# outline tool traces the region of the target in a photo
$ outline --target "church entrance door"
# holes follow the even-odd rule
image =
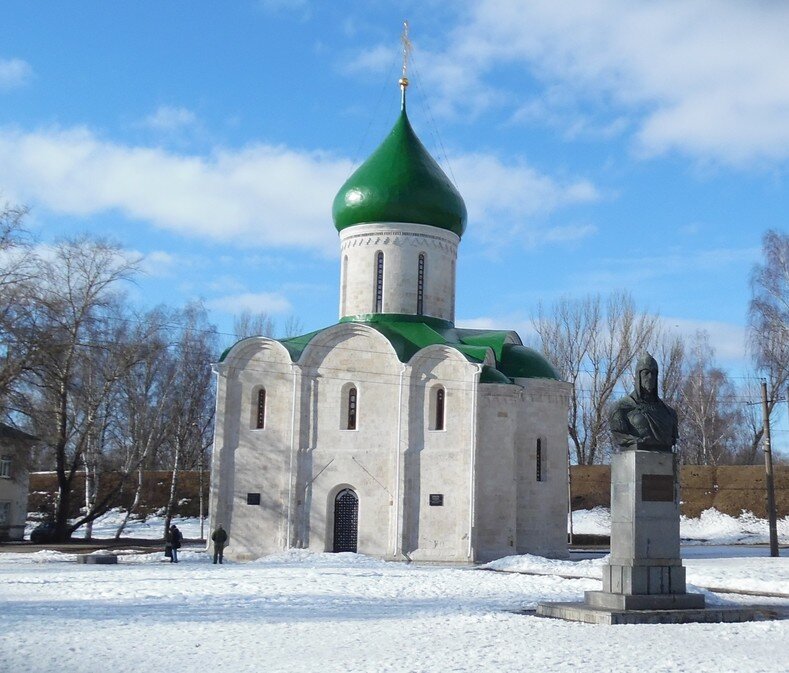
[[[333,552],[356,552],[358,535],[358,497],[352,489],[344,489],[336,495],[334,507],[334,525]]]

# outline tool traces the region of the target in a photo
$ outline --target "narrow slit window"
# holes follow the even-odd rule
[[[375,297],[375,304],[374,313],[381,313],[383,308],[383,294],[384,272],[384,253],[380,251],[376,255],[376,274]]]
[[[346,254],[343,258],[342,266],[341,279],[341,313],[344,317],[346,309],[347,281],[347,275],[348,257]]]
[[[258,390],[257,399],[257,403],[255,423],[255,429],[263,429],[265,426],[266,398],[266,392],[264,388]]]
[[[543,479],[542,462],[542,442],[539,437],[536,442],[536,455],[535,459],[536,463],[536,481],[540,483]]]
[[[436,391],[435,418],[435,430],[445,430],[445,392],[444,388],[438,388]]]
[[[347,425],[347,429],[351,430],[355,430],[357,425],[357,389],[353,387],[348,390],[348,402]]]
[[[424,309],[424,290],[425,268],[425,254],[420,252],[418,259],[417,290],[417,315],[423,315]]]

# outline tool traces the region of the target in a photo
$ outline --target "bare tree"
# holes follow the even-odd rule
[[[703,331],[697,333],[691,351],[687,372],[680,397],[682,402],[678,405],[680,428],[679,452],[684,463],[714,465],[734,462],[742,438],[743,422],[743,412],[736,398],[736,391],[725,372],[713,364],[714,351],[709,342],[709,335]]]
[[[559,300],[547,312],[541,305],[533,325],[540,337],[544,354],[558,367],[561,377],[573,384],[568,422],[568,429],[578,464],[591,464],[602,461],[610,448],[608,433],[608,407],[615,390],[631,367],[634,360],[651,342],[657,323],[657,317],[637,310],[631,296],[624,291],[610,294],[605,301],[598,295],[576,300],[565,298]]]
[[[136,482],[133,499],[115,533],[115,539],[120,537],[129,519],[136,511],[140,503],[143,484],[145,466],[154,461],[158,452],[166,441],[167,427],[167,411],[171,396],[177,393],[174,384],[176,373],[176,362],[170,350],[170,324],[175,321],[165,308],[157,308],[139,317],[133,322],[134,341],[144,345],[144,356],[139,364],[128,371],[121,381],[119,395],[119,413],[116,439],[122,459],[122,470],[125,474],[136,472]]]
[[[662,330],[656,332],[653,348],[655,357],[659,364],[659,389],[661,397],[670,407],[677,409],[681,401],[682,390],[685,379],[685,372],[686,352],[685,339],[680,335]]]
[[[301,320],[296,315],[290,315],[285,321],[280,334],[281,338],[285,338],[285,339],[297,336],[304,332],[304,326]]]
[[[768,398],[768,414],[771,418],[780,407],[776,404],[783,394],[789,394],[789,234],[769,230],[764,234],[762,249],[763,261],[754,266],[751,281],[752,296],[749,308],[749,346],[756,373],[767,382]],[[757,413],[749,414],[750,442],[746,449],[745,462],[755,462],[759,445],[762,441],[763,431],[760,409],[756,409]],[[753,389],[749,392],[755,401],[760,399],[761,393]]]
[[[275,332],[275,320],[265,312],[252,313],[249,309],[233,316],[233,330],[235,335],[238,340],[254,336],[273,336]]]
[[[96,503],[96,509],[87,512],[76,522],[68,522],[72,488],[76,472],[84,466],[86,455],[106,420],[102,415],[103,408],[123,374],[137,362],[137,354],[124,337],[125,332],[119,324],[117,291],[121,282],[130,277],[137,264],[121,254],[118,248],[105,242],[83,238],[59,243],[55,247],[51,258],[40,260],[41,288],[38,308],[41,318],[42,337],[46,339],[46,348],[42,348],[30,378],[35,433],[44,440],[52,454],[58,481],[58,495],[55,516],[56,540],[63,541],[79,526],[95,518],[106,502]]]
[[[176,367],[172,384],[176,393],[170,396],[166,411],[167,435],[171,469],[170,495],[165,510],[165,535],[170,523],[175,503],[179,473],[184,469],[194,469],[204,458],[212,439],[215,405],[211,366],[217,350],[218,338],[215,328],[208,323],[205,311],[201,304],[191,304],[183,310],[179,338],[173,345]]]
[[[28,209],[13,207],[7,204],[0,209],[0,403],[4,417],[13,414],[19,404],[15,385],[23,373],[29,368],[37,353],[40,342],[37,326],[36,277],[36,258],[29,240],[23,228],[23,221]]]

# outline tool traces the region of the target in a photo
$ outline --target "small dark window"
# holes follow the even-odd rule
[[[443,506],[443,498],[444,498],[443,494],[429,494],[429,506]]]
[[[383,293],[384,271],[384,253],[379,251],[376,256],[376,274],[375,297],[375,304],[374,313],[381,313],[383,306]]]
[[[435,418],[435,430],[444,430],[445,426],[445,392],[444,388],[438,388],[436,391]]]
[[[247,493],[247,505],[260,505],[261,501],[261,493]]]
[[[425,254],[420,252],[418,259],[417,291],[417,315],[422,315],[424,310],[424,290],[425,268]]]
[[[540,438],[538,438],[536,444],[536,481],[541,482],[543,477],[542,470],[542,443]]]
[[[348,402],[347,425],[347,429],[355,431],[357,422],[357,389],[353,387],[348,390]]]
[[[257,399],[256,422],[255,429],[263,429],[265,426],[266,395],[265,389],[261,388],[258,392]]]

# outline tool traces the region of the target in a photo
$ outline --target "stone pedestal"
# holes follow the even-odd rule
[[[706,610],[704,595],[687,593],[685,575],[680,556],[679,524],[680,520],[678,462],[674,453],[650,451],[626,451],[614,455],[611,468],[611,559],[603,569],[603,590],[585,592],[585,603],[542,603],[537,610],[538,615],[592,623],[680,623],[690,621],[743,621],[755,618],[754,610],[737,608]]]
[[[603,568],[603,590],[598,592],[586,592],[585,601],[589,606],[607,609],[632,609],[639,610],[704,608],[704,595],[686,593],[685,570],[681,563],[679,526],[680,518],[678,464],[675,453],[644,451],[628,451],[613,455],[611,470],[611,558],[608,565]]]

